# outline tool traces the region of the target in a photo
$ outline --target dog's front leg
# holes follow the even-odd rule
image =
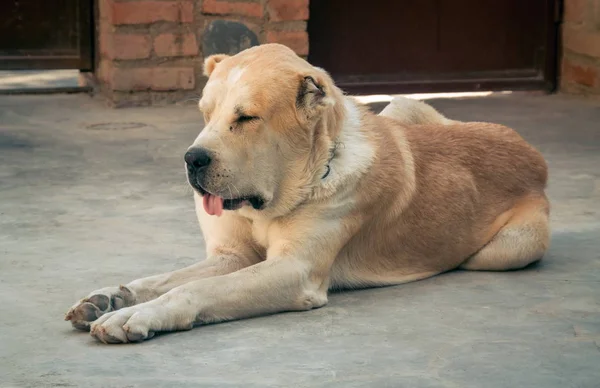
[[[277,312],[306,310],[327,304],[328,276],[329,269],[343,242],[339,232],[330,236],[322,235],[311,239],[296,241],[286,240],[269,249],[267,260],[230,274],[194,281],[176,288],[154,300],[104,315],[92,324],[91,334],[105,343],[114,343],[144,340],[153,336],[155,332],[191,329],[196,324],[210,323],[243,318]]]
[[[90,323],[107,313],[152,300],[175,288],[191,281],[209,277],[222,275],[236,271],[258,262],[262,259],[249,248],[244,251],[222,250],[218,253],[201,262],[185,268],[166,273],[138,279],[128,283],[124,286],[107,287],[93,291],[85,298],[76,303],[66,314],[65,319],[70,321],[74,327],[80,330],[90,330]]]

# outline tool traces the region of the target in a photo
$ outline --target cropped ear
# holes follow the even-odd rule
[[[298,110],[304,112],[307,118],[311,118],[312,117],[321,110],[326,107],[334,104],[334,99],[329,95],[332,91],[328,87],[325,79],[316,75],[305,75],[301,79],[297,95],[296,104]]]
[[[210,76],[210,75],[214,70],[218,63],[219,63],[230,56],[229,55],[223,54],[215,54],[206,58],[204,62],[203,70],[203,74],[208,77]]]

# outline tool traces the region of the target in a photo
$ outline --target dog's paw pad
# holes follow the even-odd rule
[[[88,302],[94,305],[102,312],[107,311],[110,305],[110,298],[106,295],[97,294],[88,298]]]
[[[65,320],[70,321],[75,329],[86,331],[90,331],[90,323],[96,320],[107,313],[135,304],[135,297],[129,289],[123,286],[107,288],[93,292],[92,294],[75,305],[66,313]]]

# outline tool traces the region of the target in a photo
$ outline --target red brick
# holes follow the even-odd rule
[[[108,19],[110,14],[111,14],[112,0],[99,0],[98,3],[98,19],[100,20],[104,20]]]
[[[189,89],[193,89],[195,85],[194,68],[155,68],[153,72],[153,77],[150,89],[159,91],[162,90]]]
[[[144,35],[122,34],[115,34],[108,31],[101,32],[100,41],[100,52],[102,56],[112,59],[119,59],[126,60],[147,58],[150,56],[151,46],[151,42],[149,37]]]
[[[579,23],[583,22],[586,14],[586,10],[588,2],[588,0],[564,0],[564,20],[567,22]]]
[[[248,16],[258,18],[262,18],[263,14],[263,7],[261,3],[253,2],[238,2],[222,0],[203,0],[202,12],[208,14],[233,15]]]
[[[568,50],[581,54],[596,58],[600,58],[600,30],[596,31],[588,31],[567,26],[563,30],[563,47]]]
[[[592,13],[593,21],[595,24],[596,29],[600,29],[600,0],[595,0],[595,1],[592,6],[593,8]]]
[[[179,7],[180,15],[180,21],[184,23],[190,23],[194,21],[194,5],[192,2],[186,1],[187,2],[178,3]]]
[[[97,77],[98,80],[105,83],[109,82],[112,75],[112,61],[108,60],[100,60],[100,62],[97,69],[95,73]]]
[[[308,20],[309,16],[309,0],[268,0],[267,7],[270,21],[285,21],[304,20]]]
[[[195,35],[191,33],[181,35],[177,34],[165,33],[167,34],[162,34],[156,37],[154,41],[154,51],[157,56],[162,57],[187,56],[193,56],[198,54],[198,47]]]
[[[98,48],[101,58],[106,58],[111,56],[112,50],[112,43],[114,34],[111,27],[101,22],[98,31]]]
[[[152,69],[129,69],[113,68],[111,72],[108,81],[113,90],[122,91],[144,90],[149,89],[152,77]]]
[[[285,31],[268,31],[267,34],[267,43],[278,43],[283,44],[289,47],[293,50],[299,55],[308,55],[309,48],[308,37],[307,32],[303,31],[297,31],[293,32]]]
[[[157,68],[136,68],[132,69],[126,68],[116,68],[112,70],[109,82],[113,90],[122,91],[137,91],[149,89],[159,91],[189,89],[193,89],[195,85],[194,68],[167,68],[159,67]]]
[[[193,19],[193,3],[190,1],[135,1],[137,2],[116,3],[111,1],[111,8],[110,19],[113,24],[146,24],[159,21],[182,22],[191,22]]]
[[[569,83],[576,83],[584,86],[591,87],[599,86],[600,74],[600,69],[575,63],[568,59],[563,59],[562,74],[561,76],[563,81]]]

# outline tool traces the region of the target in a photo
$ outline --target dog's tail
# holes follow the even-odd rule
[[[401,122],[406,125],[425,124],[436,124],[449,125],[457,122],[456,121],[448,119],[432,107],[429,105],[421,101],[404,97],[395,97],[382,111],[380,115],[392,118]]]

